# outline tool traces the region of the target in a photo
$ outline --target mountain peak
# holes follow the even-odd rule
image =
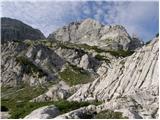
[[[32,40],[43,39],[45,38],[43,34],[40,30],[32,28],[32,27],[18,20],[10,18],[4,17],[2,17],[1,20],[1,27],[2,39],[2,43],[4,42],[16,40],[21,40],[30,39]]]
[[[132,45],[134,45],[132,39],[129,35],[124,27],[120,25],[104,25],[93,19],[89,18],[86,19],[80,22],[73,22],[67,26],[60,28],[56,31],[49,35],[48,39],[56,39],[56,40],[65,42],[67,41],[78,44],[87,44],[91,46],[96,46],[100,47],[104,49],[112,49],[116,50],[121,49],[126,50],[131,49],[128,47],[131,42],[132,42]],[[135,44],[138,46],[132,46],[132,50],[134,47],[134,49],[142,45],[138,43],[139,45]]]
[[[86,18],[88,19],[85,19],[81,22],[84,23],[100,23],[94,19],[90,18]]]

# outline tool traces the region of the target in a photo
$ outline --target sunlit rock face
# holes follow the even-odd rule
[[[141,40],[135,40],[131,38],[124,27],[120,25],[103,25],[96,21],[92,19],[86,19],[80,22],[73,22],[68,25],[69,26],[65,26],[62,28],[60,28],[56,31],[49,35],[48,39],[55,39],[60,41],[76,43],[77,44],[87,44],[93,46],[98,46],[104,49],[112,49],[116,50],[120,49],[127,50],[131,49],[133,50],[143,45],[142,44],[140,41]],[[131,43],[132,45],[132,46],[130,45]],[[139,44],[136,44],[137,43]]]
[[[138,118],[152,118],[157,116],[158,112],[158,98],[159,94],[158,89],[159,91],[158,77],[159,79],[158,70],[158,65],[159,49],[158,38],[154,38],[151,43],[142,47],[142,48],[138,50],[132,55],[126,58],[119,60],[113,64],[111,68],[107,70],[109,71],[108,72],[104,74],[93,82],[91,83],[86,84],[82,87],[74,94],[67,100],[85,101],[93,99],[95,99],[103,101],[110,101],[110,105],[106,103],[106,110],[107,108],[118,109],[127,109],[131,112],[133,112],[134,107],[135,108],[136,112],[139,116]],[[140,105],[142,107],[140,108],[136,109],[136,104]],[[133,106],[129,104],[133,104]],[[128,104],[130,102],[132,103]],[[133,108],[130,107],[132,106]]]

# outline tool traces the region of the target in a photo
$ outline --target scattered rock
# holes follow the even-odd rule
[[[87,69],[89,65],[89,59],[87,54],[86,54],[84,55],[83,55],[81,59],[80,64],[79,66],[83,68],[83,69]]]
[[[60,112],[57,107],[56,107],[53,105],[49,106],[45,106],[37,109],[33,111],[28,115],[23,119],[50,119],[55,117],[60,114]]]
[[[69,87],[65,82],[61,81],[59,83],[54,85],[50,88],[49,89],[47,92],[29,101],[32,102],[41,102],[52,101],[56,101],[61,99],[65,99],[69,97],[70,96]]]

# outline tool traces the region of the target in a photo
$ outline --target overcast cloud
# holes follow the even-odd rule
[[[80,1],[76,2],[72,1],[45,1],[45,0],[40,2],[28,1],[22,2],[14,0],[14,2],[12,1],[3,1],[1,5],[2,7],[2,12],[1,16],[9,17],[17,19],[22,21],[32,26],[41,30],[46,36],[58,28],[69,23],[73,21],[81,20],[87,18],[92,18],[97,20],[104,24],[120,24],[126,27],[126,28],[130,34],[134,33],[138,35],[139,37],[144,39],[146,41],[152,38],[158,32],[159,22],[159,15],[158,11],[159,7],[158,2],[114,2],[108,1],[110,2],[100,1]]]

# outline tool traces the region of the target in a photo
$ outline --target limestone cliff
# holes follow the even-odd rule
[[[127,113],[129,116],[129,112],[135,114],[129,117],[132,118],[155,118],[158,113],[158,108],[159,84],[158,65],[159,49],[158,38],[156,38],[149,44],[144,46],[140,49],[138,50],[132,55],[126,58],[119,60],[108,69],[108,71],[94,81],[94,82],[83,85],[79,90],[68,99],[69,100],[83,101],[92,100],[96,99],[97,100],[104,101],[107,103],[102,107],[100,108],[105,109],[120,109],[124,112],[126,112],[122,110],[127,109]],[[141,108],[136,108],[137,104]]]
[[[136,41],[129,36],[131,35],[129,35],[124,27],[120,25],[103,25],[96,21],[92,19],[86,19],[80,22],[73,22],[68,25],[69,26],[65,26],[62,28],[60,28],[56,31],[49,35],[48,39],[53,39],[53,38],[60,41],[66,41],[78,44],[84,44],[84,43],[92,46],[96,46],[100,47],[104,49],[112,49],[116,50],[120,49],[127,50],[133,50],[137,48],[142,46],[142,42],[139,40]],[[138,44],[135,43],[139,42],[138,43]],[[130,45],[131,43],[132,45],[132,46]]]

